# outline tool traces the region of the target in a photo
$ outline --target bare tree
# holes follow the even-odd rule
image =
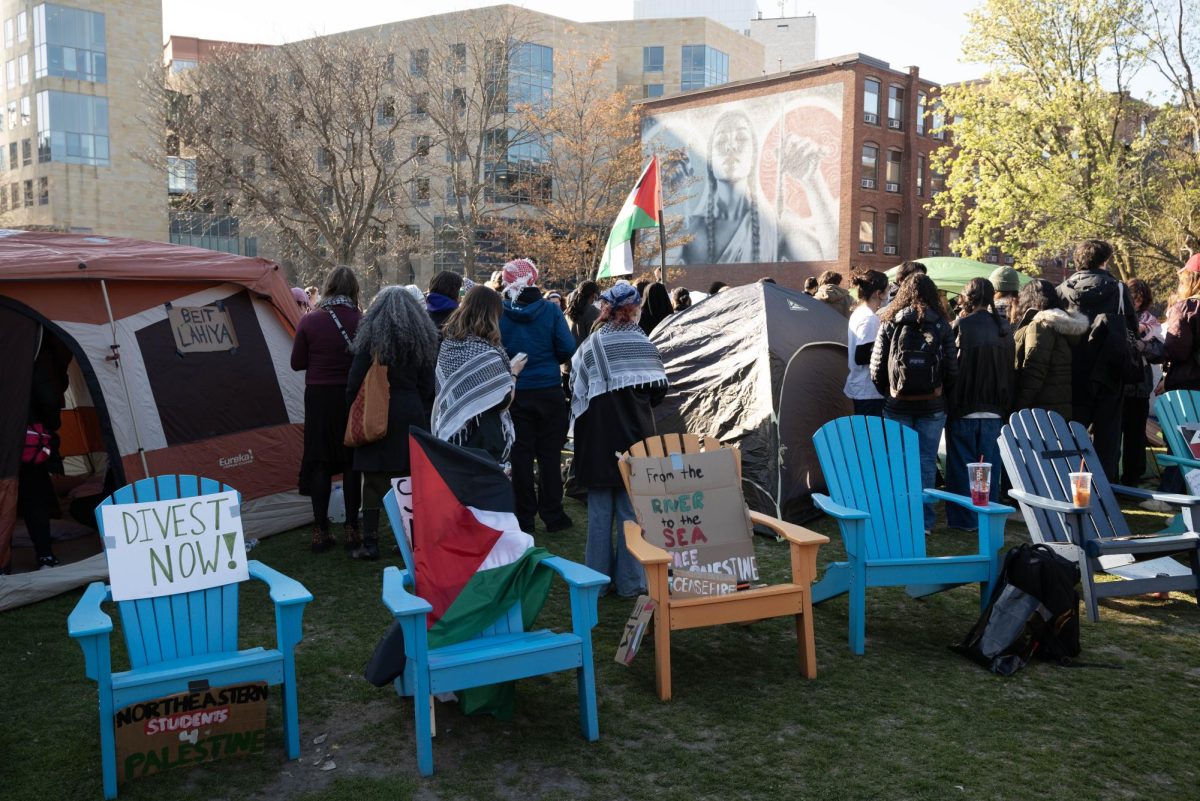
[[[244,227],[276,239],[281,256],[293,255],[298,279],[308,281],[333,264],[359,266],[375,287],[384,280],[383,268],[414,245],[408,219],[408,166],[417,156],[397,143],[406,141],[411,121],[397,96],[401,92],[394,79],[395,59],[388,41],[370,37],[320,37],[268,49],[225,48],[203,64],[175,76],[163,69],[146,82],[149,109],[162,117],[146,121],[167,132],[163,150],[150,158],[182,158],[186,169],[195,164],[195,189],[179,204],[188,209],[235,215]]]

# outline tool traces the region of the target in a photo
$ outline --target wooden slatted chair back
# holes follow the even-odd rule
[[[1172,390],[1158,397],[1155,403],[1155,413],[1161,428],[1163,437],[1169,453],[1176,456],[1192,458],[1192,453],[1179,429],[1180,425],[1192,423],[1200,427],[1200,392],[1184,390]]]
[[[236,651],[238,639],[238,592],[239,584],[235,582],[224,586],[154,598],[117,602],[131,667],[137,668],[162,662],[207,654]],[[101,510],[102,506],[197,497],[222,492],[233,491],[232,487],[210,479],[189,475],[166,475],[144,479],[118,489],[97,507],[96,516],[102,538],[104,533]]]
[[[1086,470],[1092,473],[1091,513],[1083,518],[1083,534],[1086,539],[1129,536],[1130,532],[1114,493],[1101,466],[1093,444],[1085,428],[1077,422],[1069,423],[1058,413],[1041,409],[1025,409],[1012,414],[1001,432],[1000,449],[1006,472],[1015,489],[1058,501],[1069,502],[1073,501],[1069,473],[1079,471],[1082,460]],[[1022,505],[1022,513],[1032,537],[1046,542],[1071,543],[1063,515]]]
[[[824,425],[814,434],[814,444],[830,496],[836,503],[868,513],[865,541],[868,559],[901,558],[924,558],[926,554],[918,440],[916,431],[895,421],[873,416],[856,416],[837,418]]]
[[[399,548],[403,563],[414,583],[411,591],[419,596],[419,583],[416,572],[416,564],[409,538],[403,534],[404,526],[396,491],[388,491],[385,495],[383,501],[385,512]],[[518,633],[523,631],[523,619],[521,605],[518,601],[501,614],[495,623],[481,633],[484,637],[491,634]],[[413,531],[409,534],[415,537],[417,532]],[[415,530],[417,526],[415,519],[413,525]]]
[[[651,457],[660,458],[675,453],[687,454],[713,451],[727,447],[714,437],[691,434],[673,434],[657,435],[635,443],[629,447],[627,454],[632,457]],[[628,461],[622,460],[617,465],[627,492],[632,494],[630,482],[630,467]],[[741,449],[733,448],[737,475],[740,483],[742,475]]]

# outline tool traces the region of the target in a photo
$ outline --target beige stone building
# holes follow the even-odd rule
[[[158,136],[144,124],[144,100],[138,85],[161,51],[162,18],[159,0],[69,0],[64,4],[0,1],[4,40],[3,152],[0,175],[0,225],[12,228],[47,229],[164,241],[167,237],[165,181],[159,170],[138,157],[156,147]]]

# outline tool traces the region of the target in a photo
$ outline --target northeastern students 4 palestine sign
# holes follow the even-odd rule
[[[171,768],[193,765],[228,757],[262,752],[264,748],[268,688],[266,682],[227,686],[168,696],[131,705],[120,710],[114,715],[119,780],[123,783],[132,778],[149,775]]]
[[[113,601],[142,599],[212,588],[249,579],[238,495],[234,490],[196,497],[141,503],[100,506]]]

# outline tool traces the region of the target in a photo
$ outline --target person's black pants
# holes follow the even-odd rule
[[[311,503],[313,510],[315,524],[323,531],[329,531],[329,521],[328,512],[332,490],[332,474],[325,466],[316,466],[312,469],[311,490]],[[342,484],[347,528],[357,528],[358,518],[362,495],[362,474],[350,469],[348,464],[342,473],[343,479]]]
[[[1146,471],[1147,461],[1145,429],[1149,411],[1149,398],[1124,397],[1122,415],[1122,444],[1121,483],[1128,486],[1138,486]]]
[[[518,390],[509,409],[514,423],[516,437],[510,456],[518,522],[523,530],[532,532],[536,514],[549,526],[561,523],[566,516],[562,506],[563,488],[561,473],[561,451],[566,439],[568,412],[561,386],[542,389]],[[534,460],[538,463],[538,477],[535,485]]]
[[[1120,454],[1120,447],[1122,424],[1122,405],[1124,397],[1120,390],[1113,391],[1098,389],[1082,403],[1074,403],[1072,419],[1086,426],[1090,434],[1101,465],[1110,483],[1117,483]]]
[[[38,558],[52,557],[50,523],[51,517],[58,512],[57,500],[47,466],[22,463],[19,469],[18,480],[18,509],[24,520]]]

